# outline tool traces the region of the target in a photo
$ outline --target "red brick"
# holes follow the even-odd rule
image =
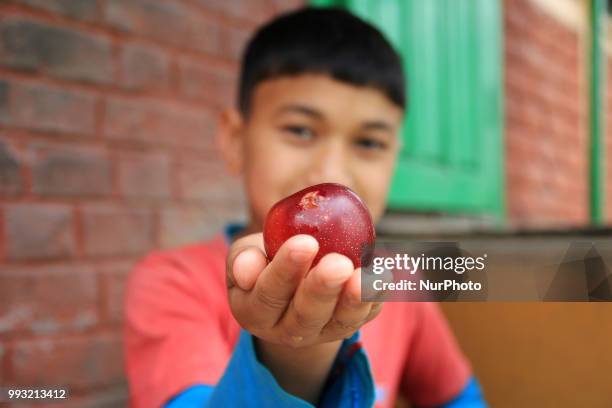
[[[69,206],[46,204],[27,204],[9,204],[5,206],[6,250],[8,258],[16,260],[30,259],[53,258],[70,256],[75,254],[75,242],[72,210]]]
[[[132,43],[125,45],[122,49],[121,57],[122,71],[122,84],[129,89],[140,90],[166,90],[169,85],[169,62],[167,57],[161,50],[151,47]]]
[[[505,57],[505,66],[520,70],[525,63],[525,55],[524,46],[523,42],[517,40],[508,42],[504,51]],[[506,71],[506,75],[507,74],[515,71]]]
[[[270,0],[273,10],[273,14],[283,13],[288,12],[294,9],[300,8],[308,5],[310,2],[303,0]]]
[[[241,28],[234,27],[226,25],[220,28],[220,54],[224,57],[238,62],[241,58],[247,43],[253,33],[252,30],[248,30]]]
[[[9,83],[0,80],[0,122],[12,126],[43,131],[85,134],[93,134],[95,127],[95,98],[90,94],[62,89],[39,84],[31,84],[13,82]],[[2,94],[6,95],[3,99]]]
[[[8,123],[10,118],[10,101],[9,95],[10,91],[8,82],[0,80],[0,123]]]
[[[518,122],[522,119],[524,114],[523,101],[518,98],[508,97],[505,102],[506,115],[509,120],[514,120]]]
[[[108,272],[103,275],[105,292],[104,305],[104,315],[108,322],[117,324],[123,321],[124,304],[125,286],[129,270],[132,268],[123,267],[123,271],[119,269],[113,272]]]
[[[149,102],[134,100],[126,100],[113,98],[106,101],[106,111],[104,129],[105,136],[115,139],[133,140],[150,143],[159,143],[157,137],[159,133],[157,130],[158,124],[158,110],[156,106]]]
[[[222,202],[218,203],[209,203],[205,205],[197,207],[192,206],[188,207],[181,207],[177,206],[163,209],[161,216],[160,237],[160,243],[162,247],[172,247],[191,243],[210,238],[221,232],[226,223],[230,221],[235,221],[241,218],[242,214],[236,203],[229,202]]]
[[[111,193],[111,166],[108,156],[105,152],[90,148],[79,148],[67,146],[56,146],[52,147],[38,144],[31,149],[35,158],[32,168],[33,193],[49,196],[56,195],[87,196],[103,195]]]
[[[8,366],[8,353],[6,352],[6,348],[2,342],[0,342],[0,379],[4,379],[8,377],[8,373],[5,368],[6,367]]]
[[[121,157],[119,166],[120,188],[122,195],[132,198],[164,198],[170,196],[170,164],[167,156],[158,154],[126,154]]]
[[[97,279],[90,267],[65,265],[57,266],[46,266],[37,267],[15,268],[5,271],[0,271],[0,334],[14,333],[25,331],[39,335],[69,331],[81,331],[92,327],[98,322],[98,296]]]
[[[74,391],[84,390],[89,388],[120,384],[124,381],[123,368],[123,359],[120,335],[98,335],[90,337],[51,339],[45,339],[17,342],[11,351],[11,382],[16,385],[47,386],[62,384]]]
[[[49,25],[43,22],[11,16],[0,21],[0,60],[2,65],[23,70],[36,71],[42,70],[49,75],[69,79],[105,84],[112,83],[114,76],[111,43],[105,38],[75,31],[71,29]]]
[[[214,151],[213,142],[215,130],[215,122],[211,113],[207,110],[186,108],[173,107],[168,109],[159,111],[158,120],[157,136],[162,143],[170,146],[183,147],[190,149],[194,149]]]
[[[557,95],[557,102],[559,106],[572,106],[577,108],[578,110],[582,102],[581,99],[577,99],[576,96],[581,94],[582,90],[581,90],[576,78],[564,78],[556,85]]]
[[[105,205],[99,205],[83,208],[82,212],[83,222],[82,221],[86,255],[98,256],[142,254],[151,248],[153,241],[153,220],[152,213],[146,210]]]
[[[44,10],[52,13],[64,15],[64,16],[90,22],[96,20],[97,16],[97,4],[96,0],[17,0],[13,0],[14,2],[19,3]]]
[[[176,146],[183,146],[191,149],[198,148],[211,148],[214,131],[214,122],[211,114],[203,109],[183,108],[134,100],[125,100],[113,98],[107,101],[106,118],[104,132],[108,138],[136,141],[149,144]]]
[[[219,34],[220,28],[216,21],[208,18],[204,18],[194,13],[190,14],[190,19],[185,20],[188,24],[188,38],[186,42],[177,45],[190,48],[197,51],[209,54],[219,52],[220,44]]]
[[[544,69],[548,71],[555,69],[549,66],[550,60],[549,61],[550,55],[546,55],[536,44],[530,43],[523,43],[520,49],[525,60],[525,62],[538,69]]]
[[[238,0],[198,0],[198,3],[212,11],[235,18],[253,21],[256,22],[262,22],[268,19],[273,14],[274,9],[267,0],[252,0],[248,1]]]
[[[108,284],[107,313],[111,322],[120,323],[123,321],[124,311],[124,302],[126,278],[124,275],[112,275],[109,277]]]
[[[240,180],[236,177],[232,177],[226,170],[224,164],[220,159],[214,159],[206,157],[199,157],[183,158],[178,165],[178,184],[180,192],[182,198],[193,200],[224,202],[239,202],[242,196],[242,192]]]
[[[217,28],[216,22],[211,20],[202,18],[198,13],[185,2],[174,0],[169,1],[145,0],[109,0],[104,3],[106,22],[112,27],[119,30],[131,32],[165,43],[180,47],[188,48],[204,52],[214,52],[218,49]]]
[[[13,194],[18,193],[24,190],[22,172],[22,160],[16,150],[11,144],[0,139],[0,194]]]
[[[236,106],[237,71],[224,68],[217,67],[190,59],[184,58],[179,63],[179,89],[182,95],[189,98],[195,98],[207,101],[219,107]]]
[[[537,109],[537,104],[532,100],[523,100],[516,102],[509,94],[507,100],[510,105],[506,112],[507,118],[507,126],[515,125],[526,131],[535,131],[538,124],[539,116]]]
[[[516,38],[516,34],[525,34],[528,30],[532,23],[532,15],[525,12],[525,6],[516,4],[516,2],[506,0],[504,3],[504,11],[503,15],[504,17],[505,29],[511,34],[513,34],[512,38]]]

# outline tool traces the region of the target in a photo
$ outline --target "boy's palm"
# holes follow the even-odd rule
[[[227,282],[230,307],[238,323],[253,335],[267,342],[299,347],[329,342],[349,337],[365,323],[373,319],[381,310],[381,303],[361,302],[361,269],[354,269],[350,259],[340,254],[328,254],[311,270],[311,264],[318,250],[318,243],[312,236],[298,235],[291,238],[282,245],[272,261],[268,263],[265,255],[262,233],[247,235],[233,243],[227,259]]]

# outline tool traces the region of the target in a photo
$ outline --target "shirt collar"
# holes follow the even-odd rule
[[[228,247],[232,245],[231,244],[235,236],[245,228],[245,225],[241,223],[233,222],[227,224],[224,229],[224,238],[226,243]]]

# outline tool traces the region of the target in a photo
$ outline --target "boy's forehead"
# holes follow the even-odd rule
[[[359,117],[366,119],[379,119],[383,117],[390,121],[401,122],[403,111],[388,98],[383,91],[373,87],[353,85],[333,78],[325,74],[302,74],[294,76],[286,76],[265,80],[257,84],[253,94],[252,107],[252,112],[259,111],[268,114],[279,114],[293,106],[303,106],[319,111],[324,115],[337,115]]]

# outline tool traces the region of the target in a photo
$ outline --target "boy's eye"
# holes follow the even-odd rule
[[[386,149],[387,145],[384,143],[376,139],[367,137],[363,137],[365,138],[361,138],[357,139],[356,144],[361,148],[367,149],[370,150],[382,150]]]
[[[309,140],[313,138],[314,137],[314,133],[310,128],[302,126],[292,125],[283,127],[283,129],[288,132],[293,136],[299,139],[305,140]]]

